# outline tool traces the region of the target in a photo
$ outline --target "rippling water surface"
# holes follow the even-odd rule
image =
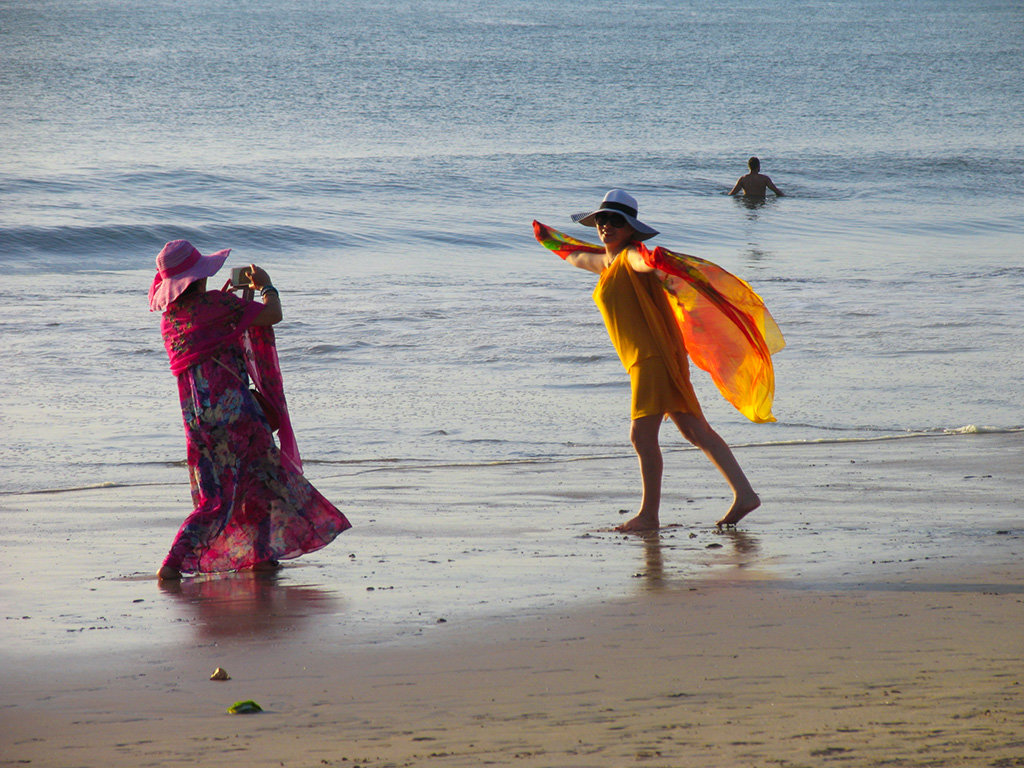
[[[589,297],[594,280],[538,248],[530,234],[533,217],[584,236],[566,217],[593,204],[613,185],[631,189],[665,245],[715,260],[747,279],[766,298],[789,343],[777,359],[777,424],[749,425],[718,397],[704,374],[694,376],[710,419],[732,443],[770,443],[1021,425],[1024,217],[1019,201],[1023,155],[1021,5],[1007,2],[662,2],[623,7],[619,3],[487,2],[362,3],[274,2],[0,2],[0,138],[6,150],[0,169],[0,368],[3,487],[19,491],[183,477],[180,419],[156,321],[145,308],[154,255],[168,238],[187,237],[205,251],[233,247],[232,262],[264,264],[282,290],[286,315],[278,337],[301,448],[315,475],[317,462],[558,459],[627,449],[626,382]],[[789,196],[754,206],[724,195],[753,153]]]

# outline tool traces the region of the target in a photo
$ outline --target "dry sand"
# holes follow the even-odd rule
[[[19,705],[4,712],[4,765],[63,766],[483,766],[818,766],[832,763],[850,766],[1024,766],[1024,671],[1021,660],[1024,599],[1019,584],[999,586],[1007,574],[990,574],[987,585],[973,586],[967,581],[892,590],[860,589],[832,593],[751,583],[666,591],[639,601],[490,628],[467,637],[452,625],[426,647],[344,650],[306,641],[299,644],[238,641],[205,648],[80,660],[73,668],[23,670],[5,696]],[[226,706],[239,699],[256,699],[264,713],[228,716]],[[233,676],[227,683],[207,680],[218,665]]]
[[[740,568],[697,579],[662,577],[657,537],[648,542],[647,579],[632,595],[501,622],[450,620],[415,640],[384,644],[339,642],[319,614],[302,633],[262,632],[260,621],[237,617],[239,631],[170,644],[163,641],[164,626],[152,626],[152,646],[115,652],[4,655],[0,766],[364,766],[823,766],[1024,766],[1024,573],[1012,546],[985,560],[952,552],[946,557],[896,564],[854,579],[786,578],[766,579],[764,568]],[[984,441],[873,448],[870,455],[881,462],[880,451],[902,452],[915,504],[938,495],[954,506],[948,485],[988,470],[993,491],[984,500],[972,489],[969,502],[1020,516],[1020,495],[1010,491],[1020,474],[1020,434]],[[867,495],[889,509],[885,488],[835,488],[838,510]],[[836,448],[814,470],[827,473],[864,458],[855,448]],[[228,715],[228,705],[251,698],[265,709],[257,715]],[[208,680],[215,667],[225,667],[232,679],[221,683]],[[1020,541],[1019,527],[998,532],[1000,540]],[[792,465],[807,464],[807,456],[790,453]]]

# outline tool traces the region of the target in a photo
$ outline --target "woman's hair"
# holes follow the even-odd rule
[[[187,288],[173,301],[177,301],[184,297],[191,295],[197,292],[202,281],[201,279],[191,282]]]

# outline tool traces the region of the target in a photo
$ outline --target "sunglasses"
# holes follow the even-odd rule
[[[615,228],[620,228],[625,227],[627,223],[624,217],[617,213],[600,212],[595,215],[595,221],[598,226],[611,226]]]

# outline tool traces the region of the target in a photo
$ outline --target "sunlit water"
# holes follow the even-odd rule
[[[693,376],[710,421],[735,446],[1021,427],[1024,242],[1021,5],[1009,2],[743,2],[615,3],[375,2],[0,2],[0,283],[1,484],[5,493],[116,484],[168,483],[186,504],[181,419],[157,324],[145,305],[155,255],[166,240],[186,236],[205,252],[232,247],[231,264],[261,263],[281,289],[286,318],[277,335],[299,445],[314,483],[359,467],[387,469],[628,454],[628,384],[590,299],[593,277],[567,267],[532,241],[533,218],[580,236],[593,235],[569,222],[568,214],[591,207],[614,185],[633,191],[666,246],[714,260],[748,280],[769,304],[789,344],[776,358],[778,423],[751,425],[720,398],[703,372]],[[788,196],[753,205],[725,195],[753,153]],[[354,524],[392,519],[405,536],[410,508],[399,503],[360,510],[360,492],[346,484]],[[124,570],[149,569],[177,525],[169,520],[153,529],[154,550]],[[133,524],[146,520],[147,509],[131,509]]]

